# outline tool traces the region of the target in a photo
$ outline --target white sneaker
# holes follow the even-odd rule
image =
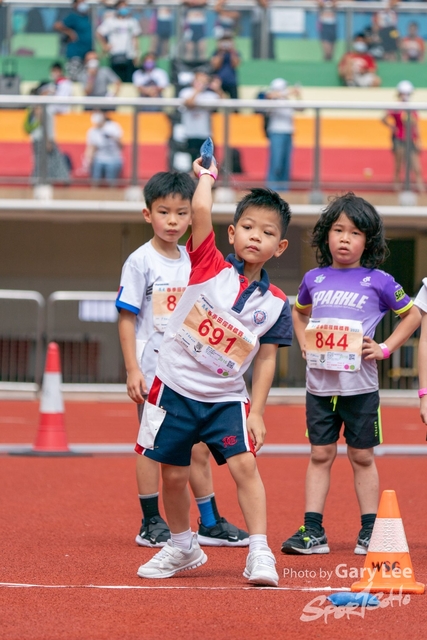
[[[275,567],[276,561],[272,552],[269,550],[261,550],[250,552],[247,557],[246,565],[243,576],[248,579],[249,583],[256,585],[274,586],[278,587],[279,577]]]
[[[194,569],[202,565],[207,561],[207,557],[197,541],[197,537],[194,533],[191,546],[189,550],[183,550],[177,547],[173,546],[171,540],[167,541],[166,545],[145,564],[140,566],[137,572],[138,576],[144,578],[155,578],[155,579],[171,577],[178,572],[184,570]]]

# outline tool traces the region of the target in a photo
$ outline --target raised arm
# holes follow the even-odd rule
[[[197,249],[212,231],[212,219],[211,214],[213,201],[212,196],[212,187],[218,175],[218,169],[213,160],[208,170],[201,167],[201,157],[193,162],[193,170],[198,182],[192,201],[192,250]]]

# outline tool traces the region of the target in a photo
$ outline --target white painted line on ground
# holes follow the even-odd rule
[[[134,444],[120,443],[102,443],[94,444],[86,443],[80,444],[73,444],[69,446],[71,452],[82,454],[115,455],[123,455],[134,454]],[[375,455],[380,456],[427,456],[427,444],[417,445],[393,444],[395,445],[380,445],[374,449]],[[265,444],[257,455],[273,456],[276,455],[310,455],[310,444]],[[19,454],[32,449],[32,444],[28,443],[11,443],[9,444],[0,444],[0,454]],[[347,455],[347,450],[346,445],[341,444],[337,447],[339,455]]]
[[[88,589],[135,590],[214,590],[231,591],[242,590],[250,590],[259,589],[277,591],[295,591],[314,592],[325,591],[329,592],[336,591],[350,591],[350,587],[338,587],[336,588],[328,586],[324,587],[271,587],[241,586],[230,587],[212,586],[156,586],[112,585],[51,585],[19,583],[0,583],[0,587],[13,588],[29,588],[68,589]]]

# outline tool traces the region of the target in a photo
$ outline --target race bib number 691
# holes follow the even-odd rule
[[[223,377],[227,377],[239,371],[243,363],[256,344],[256,336],[247,329],[235,318],[226,312],[216,308],[201,294],[188,314],[176,335],[176,340],[198,361],[210,370]]]

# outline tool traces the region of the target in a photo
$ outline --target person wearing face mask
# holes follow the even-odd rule
[[[95,51],[91,51],[86,54],[84,62],[84,69],[79,76],[79,82],[83,85],[84,91],[86,96],[95,97],[110,97],[117,96],[121,85],[121,80],[117,75],[110,67],[100,66],[98,55]],[[89,106],[84,110],[90,110],[93,108]]]
[[[99,41],[104,52],[110,56],[110,66],[123,82],[132,82],[132,76],[134,72],[139,49],[138,38],[142,32],[139,22],[132,16],[126,0],[119,0],[115,6],[115,12],[113,16],[108,12],[106,17],[96,30],[96,36]]]
[[[92,36],[92,26],[89,11],[89,4],[84,0],[73,0],[72,11],[61,20],[54,23],[54,29],[62,34],[64,45],[65,43],[66,70],[68,77],[73,81],[77,81],[79,73],[82,71],[84,58],[87,52],[93,49]]]
[[[95,187],[103,178],[111,187],[115,182],[121,173],[123,166],[122,141],[123,131],[120,125],[109,118],[108,114],[99,110],[92,112],[91,119],[92,126],[88,131],[86,141],[86,147],[83,159],[83,167],[89,172]]]
[[[377,87],[381,85],[381,80],[377,73],[377,65],[375,60],[372,55],[368,52],[368,46],[364,33],[359,33],[353,38],[353,50],[343,55],[338,65],[338,74],[346,86],[373,87]]]
[[[392,150],[394,158],[394,185],[396,190],[401,190],[404,178],[406,174],[408,142],[407,138],[410,134],[410,140],[409,144],[410,148],[410,169],[414,176],[419,192],[425,192],[420,159],[421,153],[421,144],[418,115],[416,111],[409,111],[396,109],[390,111],[383,117],[382,122],[390,129],[392,136]],[[412,83],[407,80],[403,80],[397,84],[397,98],[399,102],[408,102],[414,90]],[[408,132],[408,123],[410,129]]]
[[[140,68],[133,73],[132,82],[138,92],[140,97],[147,98],[157,98],[162,97],[163,91],[169,84],[169,77],[167,73],[156,65],[156,55],[153,53],[146,53],[141,60]],[[160,107],[142,107],[141,110],[146,111],[159,111]]]

